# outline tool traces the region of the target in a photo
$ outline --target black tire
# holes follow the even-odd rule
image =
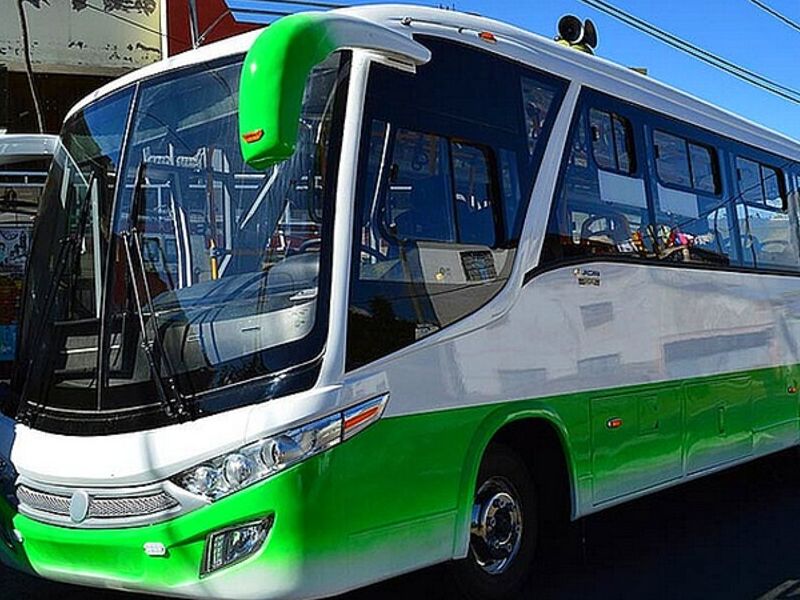
[[[506,600],[523,598],[525,585],[529,579],[537,543],[538,529],[536,489],[532,477],[522,459],[512,450],[505,445],[493,444],[487,450],[480,466],[475,491],[475,505],[484,506],[488,498],[495,498],[507,491],[512,493],[521,513],[521,529],[518,548],[506,562],[493,556],[486,543],[486,536],[475,535],[476,528],[471,528],[470,550],[466,558],[452,563],[450,569],[454,582],[460,593],[459,597],[468,600]],[[490,573],[493,568],[500,568],[498,572]],[[516,515],[516,504],[512,511]]]

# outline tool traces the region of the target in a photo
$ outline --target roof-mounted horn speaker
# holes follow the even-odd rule
[[[584,26],[580,19],[573,15],[565,15],[558,21],[558,33],[559,39],[567,42],[570,44],[578,44],[582,42],[584,38]]]
[[[596,27],[590,19],[586,19],[583,26],[583,43],[592,49],[596,49],[598,44],[598,35]]]

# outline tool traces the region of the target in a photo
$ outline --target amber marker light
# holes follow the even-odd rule
[[[345,441],[378,420],[383,414],[388,398],[388,393],[361,404],[343,413],[343,427],[342,436]]]
[[[353,428],[369,420],[380,412],[382,408],[381,406],[373,406],[367,410],[348,419],[344,424],[345,431]]]
[[[243,134],[243,138],[246,143],[253,143],[258,141],[262,139],[264,135],[264,129],[259,129],[254,131]]]
[[[478,36],[480,39],[488,43],[496,43],[498,38],[492,33],[487,31],[483,31],[478,34]]]

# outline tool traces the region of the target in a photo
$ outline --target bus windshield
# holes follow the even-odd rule
[[[324,344],[332,212],[326,195],[334,188],[330,181],[341,111],[336,96],[344,80],[341,55],[336,54],[313,70],[307,84],[294,156],[264,172],[253,170],[242,161],[237,131],[237,105],[241,58],[176,71],[142,82],[88,105],[67,121],[45,191],[33,244],[19,366],[13,385],[21,419],[41,429],[90,434],[136,430],[207,414],[312,386]]]

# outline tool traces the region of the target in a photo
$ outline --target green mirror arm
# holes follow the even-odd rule
[[[263,169],[291,157],[295,150],[304,91],[311,70],[336,50],[358,48],[378,51],[419,65],[430,61],[431,54],[428,49],[411,38],[387,27],[355,16],[333,13],[301,13],[280,19],[268,27],[258,36],[248,52],[242,69],[239,96],[239,128],[241,148],[244,160],[254,168]]]

